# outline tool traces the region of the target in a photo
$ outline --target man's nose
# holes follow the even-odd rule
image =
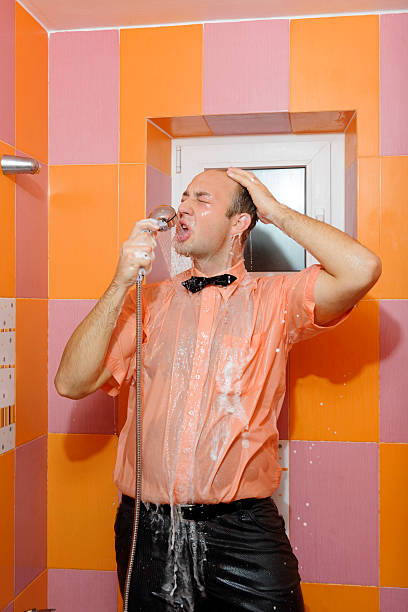
[[[180,219],[184,213],[185,216],[186,214],[191,216],[192,212],[192,207],[188,199],[182,201],[179,206],[178,209],[178,215]]]

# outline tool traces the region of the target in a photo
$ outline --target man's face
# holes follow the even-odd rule
[[[208,170],[196,176],[185,190],[178,211],[178,223],[174,243],[174,248],[179,254],[198,258],[209,256],[218,252],[230,243],[232,219],[226,218],[226,213],[231,203],[234,194],[237,188],[236,182],[229,178],[226,173],[214,170]]]

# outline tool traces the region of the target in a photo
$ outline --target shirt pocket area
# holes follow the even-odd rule
[[[230,335],[224,335],[218,356],[218,363],[216,367],[215,388],[218,393],[227,394],[235,394],[244,395],[263,386],[265,379],[262,355],[264,351],[266,333],[254,334],[251,339]]]

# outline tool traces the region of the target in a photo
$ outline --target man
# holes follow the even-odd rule
[[[191,256],[194,268],[166,281],[143,286],[143,406],[142,427],[143,449],[142,506],[134,573],[132,579],[128,610],[239,610],[297,612],[304,610],[297,561],[287,537],[284,523],[271,496],[279,485],[281,469],[277,460],[278,436],[276,425],[285,392],[285,371],[288,354],[293,344],[341,324],[381,275],[381,262],[378,256],[338,229],[299,213],[278,202],[253,173],[230,167],[228,171],[210,170],[197,175],[184,192],[179,208],[174,247],[179,254]],[[119,440],[114,479],[123,496],[115,520],[115,539],[119,584],[123,593],[131,541],[135,487],[135,290],[128,291],[135,282],[140,267],[150,270],[156,244],[157,221],[138,221],[122,249],[114,279],[104,295],[72,335],[64,351],[55,382],[59,394],[78,399],[101,388],[114,397],[126,385],[129,389],[128,415]],[[257,278],[247,274],[242,260],[245,239],[257,220],[275,225],[308,250],[320,262],[296,273]]]

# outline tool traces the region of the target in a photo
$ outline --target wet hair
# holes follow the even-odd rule
[[[227,219],[235,215],[243,213],[248,213],[251,217],[251,222],[249,226],[241,235],[241,244],[244,245],[251,231],[255,225],[258,219],[257,215],[257,211],[249,191],[239,183],[237,183],[235,192],[232,198],[230,205],[226,212]],[[221,168],[213,168],[206,171],[215,170],[226,174],[228,170]]]
[[[234,215],[244,213],[248,213],[251,217],[251,222],[249,226],[241,235],[241,244],[244,245],[251,231],[255,225],[258,219],[257,214],[257,210],[248,189],[237,183],[237,188],[233,197],[230,205],[226,212],[226,216],[230,218]]]

